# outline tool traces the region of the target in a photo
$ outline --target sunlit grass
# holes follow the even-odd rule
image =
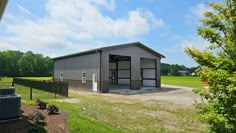
[[[52,78],[50,77],[16,77],[19,78],[32,80],[49,80]],[[0,82],[12,82],[13,80],[13,78],[11,77],[4,77],[2,78],[1,78]]]
[[[54,93],[41,90],[32,88],[32,98],[33,100],[38,99],[47,99],[60,98],[64,98],[64,96],[59,95]],[[14,86],[16,89],[16,94],[21,95],[21,98],[24,100],[29,100],[30,98],[30,87],[23,86],[21,85],[15,84]]]
[[[12,82],[13,78],[9,77],[2,77],[1,79],[0,77],[0,82]]]
[[[203,123],[198,120],[196,116],[197,110],[192,107],[181,106],[163,101],[158,101],[146,102],[122,97],[118,97],[115,95],[104,95],[92,93],[85,94],[85,96],[83,92],[72,97],[77,98],[81,101],[78,103],[74,103],[58,102],[52,99],[45,100],[49,103],[57,105],[61,109],[69,113],[68,127],[68,131],[73,133],[82,132],[101,132],[105,133],[124,132],[144,132],[148,133],[153,132],[207,132],[207,126]],[[33,103],[27,100],[23,104],[31,104]]]
[[[104,133],[141,132],[148,132],[146,133],[155,132],[207,132],[207,125],[199,121],[196,116],[197,110],[192,107],[188,107],[174,104],[164,101],[151,101],[151,102],[132,99],[126,97],[109,94],[85,93],[82,92],[77,94],[72,95],[70,98],[74,98],[79,99],[79,103],[73,103],[61,102],[55,101],[66,97],[59,96],[55,99],[55,94],[35,89],[33,89],[33,100],[29,100],[29,95],[30,89],[31,88],[15,84],[16,93],[22,96],[22,104],[26,104],[35,105],[35,102],[38,98],[47,102],[50,104],[54,104],[58,106],[62,110],[66,111],[69,115],[69,120],[68,118],[67,125],[68,131],[72,133],[83,132],[100,132]],[[186,85],[200,82],[199,78],[192,78],[186,77],[185,78],[166,77],[168,83],[176,83],[173,85],[178,85],[182,86],[183,82],[180,85],[180,81],[183,80],[190,82]],[[39,78],[38,77],[34,80],[41,79],[47,80],[47,77]],[[11,81],[11,77],[3,80]],[[27,77],[28,80],[33,78]],[[162,81],[163,84],[163,78]]]
[[[161,82],[162,84],[173,85],[186,87],[197,88],[201,88],[204,86],[201,83],[200,79],[199,77],[183,76],[161,76]]]
[[[18,77],[20,78],[34,80],[50,80],[51,77]]]

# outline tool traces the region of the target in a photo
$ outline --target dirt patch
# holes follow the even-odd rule
[[[36,106],[28,105],[22,105],[21,110],[22,108],[22,119],[8,122],[2,123],[0,123],[0,132],[3,133],[27,133],[27,129],[32,125],[33,121],[30,120],[28,116],[29,116],[29,114],[36,110],[37,110],[42,113],[45,117],[45,119],[42,123],[43,127],[44,126],[48,133],[66,133],[67,131],[67,127],[66,127],[68,116],[68,114],[67,113],[63,111],[59,111],[59,113],[54,115],[47,115],[47,111],[38,109]]]

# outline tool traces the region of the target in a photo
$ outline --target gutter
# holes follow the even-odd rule
[[[8,0],[1,0],[0,3],[0,20],[1,20],[5,10],[6,6],[8,2]]]

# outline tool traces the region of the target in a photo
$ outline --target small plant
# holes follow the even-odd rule
[[[54,105],[48,105],[47,108],[48,115],[54,114],[58,112],[59,111],[58,107],[57,107]]]
[[[36,124],[33,125],[28,128],[28,129],[27,133],[46,133],[47,132],[45,128],[43,126]]]
[[[42,101],[43,100],[37,99],[36,104],[37,107],[38,105],[40,109],[46,109],[47,103]]]
[[[40,121],[45,119],[45,118],[41,112],[37,111],[33,111],[33,113],[29,114],[29,118],[34,121],[35,124],[38,124]]]

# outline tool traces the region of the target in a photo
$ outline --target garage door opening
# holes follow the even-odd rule
[[[109,88],[112,89],[116,89],[126,88],[126,89],[131,87],[131,57],[129,56],[113,55],[109,55]]]
[[[140,60],[141,66],[141,86],[146,87],[157,87],[157,66],[156,59],[141,58]]]

